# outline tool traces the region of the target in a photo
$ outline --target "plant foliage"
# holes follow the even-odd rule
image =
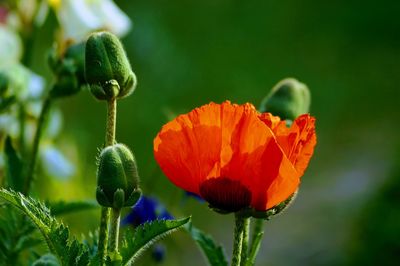
[[[140,256],[143,252],[155,242],[166,236],[171,233],[183,227],[184,225],[189,223],[192,217],[188,217],[183,219],[177,220],[157,220],[150,222],[145,223],[139,226],[134,230],[128,230],[127,232],[120,251],[123,258],[123,265],[131,265],[136,258]]]
[[[27,197],[18,192],[1,188],[0,191],[0,197],[7,201],[9,203],[23,212],[26,216],[30,218],[42,234],[50,250],[62,265],[88,265],[89,261],[89,255],[88,248],[70,236],[69,229],[51,215],[49,210],[45,205],[38,201],[29,197]]]

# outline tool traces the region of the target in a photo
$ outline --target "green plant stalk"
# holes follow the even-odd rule
[[[254,227],[252,235],[252,240],[251,247],[253,247],[255,243],[254,242],[258,234],[263,233],[264,225],[264,220],[262,219],[258,219],[256,218],[254,223]]]
[[[25,151],[25,131],[26,133],[25,127],[26,129],[25,122],[26,116],[24,104],[20,103],[18,112],[19,124],[20,137],[19,142],[21,154],[24,158],[25,154],[26,156]]]
[[[109,247],[110,252],[116,255],[117,254],[119,254],[118,249],[119,231],[120,223],[120,219],[121,209],[117,208],[113,208],[112,211],[111,217],[110,232],[110,249]]]
[[[250,222],[250,218],[248,217],[249,218],[244,218],[243,223],[244,223],[243,228],[243,238],[242,242],[241,259],[241,265],[244,266],[247,260],[248,252],[249,238]]]
[[[105,265],[106,255],[108,240],[108,227],[110,219],[110,208],[102,207],[101,212],[100,226],[99,233],[98,253],[99,255],[100,265]],[[116,99],[112,99],[107,102],[107,114],[106,129],[106,133],[105,146],[113,145],[115,141],[116,123],[117,104]]]
[[[239,213],[235,213],[235,226],[234,233],[233,250],[232,257],[231,266],[240,266],[241,256],[243,237],[244,224],[244,220],[245,218]]]
[[[34,178],[34,174],[39,150],[40,143],[44,128],[47,122],[52,101],[52,99],[48,96],[45,100],[43,104],[37,125],[37,126],[33,142],[32,152],[29,164],[27,169],[27,174],[24,185],[22,193],[28,196],[30,188]]]

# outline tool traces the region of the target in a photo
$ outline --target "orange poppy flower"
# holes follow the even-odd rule
[[[300,179],[308,165],[316,143],[315,124],[315,119],[307,114],[301,115],[295,120],[289,129],[281,119],[268,113],[259,114],[252,104],[236,105],[227,101],[221,104],[211,103],[195,109],[187,114],[181,115],[172,121],[164,125],[154,140],[154,152],[156,160],[167,177],[178,187],[201,196],[213,207],[226,211],[237,211],[249,207],[258,211],[262,211],[272,208],[290,197],[298,188]]]

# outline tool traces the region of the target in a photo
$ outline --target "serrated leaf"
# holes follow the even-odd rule
[[[206,234],[192,225],[189,225],[186,229],[201,249],[208,261],[209,265],[214,266],[228,266],[228,262],[222,246],[216,244],[212,237],[210,235]]]
[[[51,211],[51,214],[55,216],[62,215],[70,213],[75,212],[86,210],[89,210],[99,208],[99,206],[97,202],[93,200],[88,200],[84,201],[76,201],[68,202],[62,201],[47,203],[48,206]]]
[[[169,234],[181,228],[186,224],[190,222],[191,216],[183,219],[177,220],[156,220],[151,222],[145,223],[139,226],[133,231],[127,231],[127,234],[121,248],[120,252],[123,258],[122,265],[131,265],[136,258],[140,256],[143,251],[145,250],[155,242]]]
[[[70,236],[68,228],[51,216],[48,208],[40,202],[32,198],[27,197],[20,193],[2,188],[0,188],[0,197],[7,201],[12,205],[20,210],[32,220],[42,234],[50,250],[58,259],[62,265],[76,265],[83,266],[89,264],[89,254],[86,246],[80,243]]]
[[[25,260],[31,257],[30,252],[23,252],[31,249],[39,244],[43,243],[43,239],[38,237],[38,235],[34,233],[36,228],[34,224],[25,216],[20,215],[12,206],[7,205],[0,208],[0,265],[20,265],[22,257]]]
[[[7,136],[4,149],[5,153],[7,169],[6,173],[7,179],[7,185],[14,190],[18,191],[22,191],[24,183],[23,169],[24,165],[22,160],[21,158],[15,149],[12,144],[11,139],[9,136]]]

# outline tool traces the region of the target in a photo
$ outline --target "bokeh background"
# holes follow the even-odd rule
[[[318,144],[314,156],[304,177],[297,200],[287,212],[265,223],[265,236],[256,265],[397,265],[400,258],[400,151],[399,131],[400,37],[399,0],[365,1],[257,0],[251,1],[222,0],[184,1],[131,1],[115,1],[133,21],[134,25],[130,33],[122,39],[134,70],[138,78],[138,87],[132,96],[119,102],[118,111],[117,140],[132,148],[138,160],[143,189],[149,195],[156,195],[174,216],[181,217],[192,214],[194,225],[211,234],[225,246],[227,254],[231,254],[232,228],[232,217],[219,215],[209,210],[206,205],[186,197],[164,177],[154,161],[151,142],[162,125],[177,115],[212,101],[221,102],[228,99],[236,103],[250,102],[258,106],[261,100],[278,81],[287,77],[294,77],[307,84],[312,92],[312,113],[317,119]],[[36,184],[36,191],[44,192],[43,199],[83,199],[94,198],[95,186],[95,157],[104,140],[106,106],[92,97],[87,90],[77,96],[58,102],[64,114],[64,129],[57,143],[78,167],[77,174],[68,180],[43,179]],[[203,258],[193,241],[182,231],[162,241],[167,247],[166,257],[161,265],[205,265]],[[57,21],[53,15],[40,30],[33,46],[33,70],[46,77],[51,77],[44,55],[51,45]],[[92,230],[98,225],[99,211],[63,216],[76,234]],[[148,253],[140,261],[141,265],[155,265]]]

